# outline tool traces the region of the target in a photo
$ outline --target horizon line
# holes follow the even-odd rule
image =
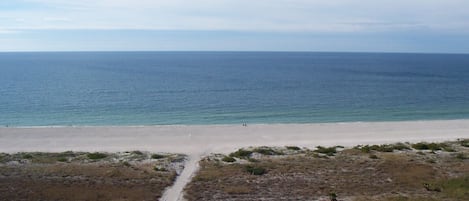
[[[284,50],[31,50],[16,50],[18,51],[12,50],[14,51],[0,51],[0,54],[9,53],[140,53],[149,52],[172,53],[335,53],[370,54],[440,54],[463,55],[468,55],[469,52],[414,52],[408,51],[410,52],[388,51],[310,51],[300,50],[296,51]]]

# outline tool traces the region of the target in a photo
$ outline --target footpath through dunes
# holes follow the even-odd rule
[[[184,165],[184,169],[180,175],[178,175],[173,185],[167,188],[161,198],[160,201],[175,201],[184,200],[184,189],[188,182],[189,183],[194,175],[198,170],[199,166],[199,162],[202,157],[202,154],[193,154],[195,155],[190,155]]]
[[[12,153],[17,152],[34,152],[93,151],[118,152],[129,150],[140,150],[152,152],[181,153],[192,157],[187,163],[187,167],[176,180],[175,185],[166,192],[164,198],[170,200],[182,197],[182,190],[197,169],[197,159],[204,153],[228,153],[242,147],[257,146],[278,146],[293,145],[301,147],[330,146],[336,145],[353,146],[360,144],[376,144],[400,142],[438,141],[453,140],[460,138],[469,138],[469,120],[445,120],[443,121],[375,122],[339,123],[305,124],[250,124],[246,126],[238,125],[179,125],[157,126],[112,126],[90,127],[66,127],[0,128],[0,152]]]

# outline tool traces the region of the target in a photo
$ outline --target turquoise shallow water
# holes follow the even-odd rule
[[[326,122],[462,119],[469,118],[469,55],[434,54],[335,53],[267,52],[71,52],[67,53],[0,53],[0,126],[98,125],[147,125],[170,124],[222,124],[259,123],[303,123]]]

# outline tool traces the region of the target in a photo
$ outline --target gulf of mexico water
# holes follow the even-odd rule
[[[469,55],[459,54],[342,53],[284,52],[56,52],[36,53],[0,53],[0,126],[59,126],[82,125],[150,125],[173,124],[230,124],[253,123],[299,123],[422,120],[447,119],[469,119]]]

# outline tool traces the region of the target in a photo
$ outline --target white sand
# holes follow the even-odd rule
[[[39,151],[57,152],[62,151],[117,151],[140,150],[163,152],[184,153],[190,155],[211,152],[230,152],[240,147],[255,146],[276,146],[293,145],[311,147],[319,145],[334,145],[353,146],[359,144],[368,144],[398,142],[434,141],[451,140],[459,138],[469,138],[469,120],[448,120],[446,121],[419,121],[397,122],[368,122],[346,123],[302,124],[258,124],[245,127],[238,125],[191,125],[124,127],[46,127],[24,128],[0,128],[0,152]]]
[[[112,152],[119,151],[140,150],[158,152],[184,153],[190,156],[185,168],[172,187],[166,190],[161,200],[169,201],[176,200],[182,200],[184,186],[189,182],[197,168],[197,161],[204,155],[211,153],[228,153],[238,148],[250,146],[280,146],[291,145],[302,146],[311,148],[319,145],[326,146],[338,145],[349,146],[360,144],[374,144],[398,142],[437,141],[454,140],[460,138],[469,138],[469,120],[448,120],[446,121],[431,121],[340,123],[308,124],[260,124],[244,126],[236,125],[150,126],[130,127],[57,127],[17,128],[0,128],[0,152],[41,151],[50,152],[71,151],[105,151]]]

